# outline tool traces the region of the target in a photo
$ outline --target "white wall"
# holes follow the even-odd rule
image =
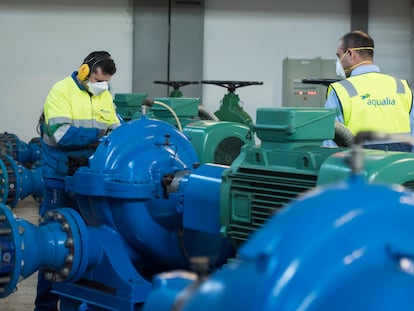
[[[47,93],[54,82],[68,75],[79,66],[83,59],[90,51],[104,49],[110,51],[119,69],[112,82],[112,93],[127,93],[132,91],[132,36],[133,27],[132,0],[0,0],[0,65],[2,77],[0,85],[0,133],[7,131],[18,135],[22,140],[27,141],[36,136],[35,127]],[[226,80],[263,81],[264,85],[239,88],[237,92],[244,103],[245,110],[255,119],[257,107],[282,107],[282,63],[284,58],[334,58],[338,39],[344,33],[350,30],[350,6],[348,0],[205,0],[204,80]],[[412,22],[410,0],[395,0],[390,4],[381,0],[370,0],[369,29],[376,43],[375,59],[383,70],[409,79],[412,71],[411,60],[411,26]],[[212,111],[217,110],[226,89],[212,85],[204,85],[202,102]]]
[[[279,0],[258,0],[254,1],[244,0],[206,0],[205,25],[204,80],[229,80],[264,81],[263,86],[251,86],[236,90],[244,104],[244,109],[255,119],[257,107],[282,107],[282,63],[284,58],[314,58],[318,56],[334,60],[339,37],[350,30],[350,1],[326,0],[293,0],[289,1]],[[397,0],[390,2],[379,0],[371,0],[369,14],[369,31],[376,43],[375,59],[384,71],[409,79],[411,71],[411,50],[410,46],[411,26],[411,17],[410,0]],[[226,89],[206,84],[203,89],[203,103],[211,110],[215,111],[219,107],[219,103]]]
[[[45,98],[52,84],[76,70],[83,60],[92,50],[106,50],[110,52],[117,65],[117,74],[113,77],[111,85],[112,92],[130,92],[132,76],[132,6],[128,5],[128,0],[94,0],[90,1],[72,0],[32,0],[7,1],[1,0],[0,5],[0,65],[2,78],[0,85],[0,133],[7,132],[16,134],[21,140],[28,141],[33,137],[38,136],[35,130],[38,118],[42,109]]]
[[[312,58],[319,57],[333,59],[335,56],[338,37],[350,29],[349,1],[316,0],[312,1],[300,0],[293,1],[243,0],[210,0],[206,2],[204,75],[206,80],[220,80],[264,81],[262,86],[252,86],[240,88],[236,90],[244,104],[244,109],[255,119],[256,107],[282,107],[282,66],[284,58]],[[203,102],[210,110],[219,108],[219,101],[223,96],[225,89],[214,86],[206,85],[203,91]]]

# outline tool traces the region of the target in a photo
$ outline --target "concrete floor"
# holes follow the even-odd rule
[[[37,272],[28,278],[20,282],[17,286],[17,291],[11,295],[6,298],[0,300],[0,311],[32,311],[34,308],[34,301],[36,292],[37,276]],[[18,205],[13,211],[17,216],[30,222],[34,224],[38,224],[38,204],[31,196],[21,201]]]

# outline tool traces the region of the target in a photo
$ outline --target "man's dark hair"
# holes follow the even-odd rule
[[[340,39],[343,50],[346,51],[349,49],[355,48],[366,47],[372,47],[372,49],[360,50],[356,50],[361,56],[368,57],[373,57],[374,51],[374,42],[372,38],[366,33],[362,31],[353,31],[348,33],[341,37],[341,39]]]
[[[95,51],[91,53],[84,59],[83,63],[89,65],[91,74],[92,72],[96,73],[97,68],[101,68],[103,74],[115,75],[116,71],[116,67],[114,62],[109,53],[105,51]]]

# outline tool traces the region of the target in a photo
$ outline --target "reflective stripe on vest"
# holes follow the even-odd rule
[[[54,130],[46,131],[50,138],[45,140],[50,145],[56,145],[56,141],[59,141],[65,134],[70,125],[76,127],[95,128],[105,130],[119,124],[116,114],[112,96],[109,91],[105,91],[98,96],[91,96],[85,91],[81,90],[71,76],[66,78],[56,83],[50,91],[46,99],[44,107],[45,121],[47,128]]]
[[[331,84],[331,86],[335,91],[341,104],[344,119],[344,123],[353,134],[363,131],[376,131],[388,133],[410,133],[410,123],[409,114],[411,110],[412,102],[412,93],[407,82],[385,74],[376,73],[368,73],[356,76]]]

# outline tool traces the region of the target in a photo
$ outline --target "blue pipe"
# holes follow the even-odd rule
[[[40,166],[29,169],[15,161],[11,156],[6,154],[0,158],[0,202],[8,205],[12,208],[16,207],[19,201],[32,194],[36,198],[42,196],[42,185],[43,187],[42,169]]]
[[[33,138],[29,143],[27,143],[21,140],[15,134],[4,132],[6,133],[0,134],[0,146],[5,152],[7,154],[20,163],[32,167],[40,165],[41,154],[41,150],[40,137]]]
[[[63,288],[62,296],[70,295],[72,289],[76,291],[77,300],[82,299],[89,301],[94,305],[99,305],[106,296],[97,294],[97,290],[90,286],[78,285],[80,279],[87,279],[96,284],[110,284],[114,292],[109,305],[125,305],[125,310],[131,309],[134,304],[145,300],[151,289],[151,283],[140,275],[129,258],[125,244],[125,240],[113,229],[105,226],[101,227],[87,227],[78,213],[71,209],[65,208],[48,211],[44,217],[40,226],[36,226],[24,220],[15,218],[6,206],[0,204],[0,298],[5,297],[13,292],[20,278],[26,278],[38,270],[43,269],[38,273],[45,273],[45,278],[54,281],[53,290],[58,293]],[[80,291],[84,293],[85,297],[79,294]]]
[[[86,231],[81,218],[73,210],[65,209],[48,212],[43,221],[48,225],[36,226],[29,222],[18,218],[16,220],[10,210],[4,205],[0,205],[0,231],[1,255],[0,268],[1,278],[9,278],[9,280],[0,284],[0,292],[4,297],[10,294],[15,288],[20,277],[25,278],[42,268],[47,267],[46,275],[48,279],[59,281],[62,279],[71,280],[75,279],[79,277],[78,273],[82,274],[82,257],[87,239]]]

